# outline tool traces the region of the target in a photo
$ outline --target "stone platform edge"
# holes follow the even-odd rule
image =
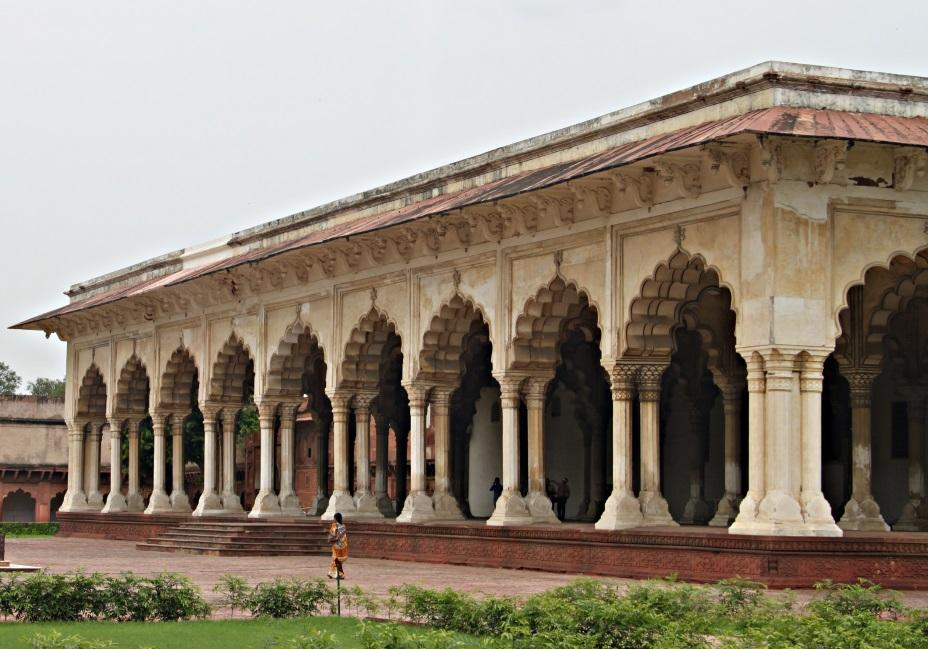
[[[571,528],[499,528],[452,525],[406,525],[389,522],[349,521],[352,557],[384,559],[620,577],[649,578],[675,575],[682,580],[707,583],[736,576],[761,582],[775,588],[808,588],[820,581],[853,582],[862,577],[888,588],[928,590],[928,535],[862,534],[842,538],[742,536],[688,529],[638,529],[619,532],[609,532]],[[168,515],[65,513],[59,514],[60,536],[142,541],[183,523],[218,521],[253,525],[298,524],[317,529],[325,524],[317,519],[273,519],[258,522],[241,518],[192,519],[189,515]]]

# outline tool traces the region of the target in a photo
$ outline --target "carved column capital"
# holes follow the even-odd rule
[[[495,377],[500,385],[502,407],[518,407],[520,400],[520,396],[521,386],[524,380],[525,376],[518,376],[506,374]]]
[[[122,430],[122,424],[124,423],[124,419],[117,417],[111,417],[108,421],[111,437],[118,439],[121,438]]]
[[[270,420],[272,425],[276,413],[277,403],[271,402],[263,402],[258,405],[258,412],[262,427],[263,427],[265,421]]]
[[[640,401],[645,402],[660,401],[661,379],[666,367],[665,365],[650,364],[640,366],[637,376],[638,391]]]
[[[354,407],[357,413],[370,413],[371,404],[377,396],[377,392],[364,390],[366,391],[360,391],[355,394],[352,401]]]
[[[338,390],[329,395],[330,402],[333,413],[338,412],[343,413],[347,411],[348,405],[353,396],[351,393],[343,390]]]
[[[453,389],[446,387],[436,387],[431,392],[430,401],[433,406],[439,408],[448,408],[450,405]]]
[[[280,405],[280,414],[282,425],[293,426],[295,422],[295,417],[299,406],[299,402],[286,402],[281,404]]]
[[[541,377],[531,377],[523,383],[522,392],[526,402],[527,407],[539,406],[543,407],[548,384],[550,383],[550,379]]]
[[[410,383],[405,386],[409,402],[410,408],[425,408],[429,391],[429,386],[419,383]]]
[[[870,406],[872,389],[872,385],[878,373],[874,372],[858,370],[854,369],[842,372],[849,384],[850,399],[852,407],[865,408]]]

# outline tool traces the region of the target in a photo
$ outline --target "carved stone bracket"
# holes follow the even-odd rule
[[[710,161],[710,168],[717,173],[723,173],[729,184],[736,189],[742,189],[750,184],[750,158],[748,150],[741,148],[725,147],[721,145],[711,145],[706,148]]]
[[[700,195],[702,187],[701,182],[700,165],[694,161],[680,164],[668,161],[658,161],[655,166],[659,175],[663,182],[674,189],[681,197],[690,198],[695,198]]]
[[[654,200],[654,173],[643,173],[639,176],[633,176],[617,172],[613,172],[611,176],[613,183],[615,192],[620,193],[630,198],[635,206],[640,207],[652,207]]]
[[[898,191],[907,191],[911,188],[916,178],[921,178],[925,176],[928,165],[928,155],[924,150],[911,147],[905,147],[894,150],[893,186]]]
[[[832,181],[835,171],[843,169],[846,163],[848,142],[840,140],[825,140],[815,143],[813,158],[814,179],[817,184],[826,184]]]

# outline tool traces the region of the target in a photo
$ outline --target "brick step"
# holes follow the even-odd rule
[[[326,525],[320,522],[258,521],[254,522],[205,520],[201,521],[186,521],[138,544],[137,549],[148,551],[178,552],[224,556],[279,555],[324,555],[330,551],[325,537]]]
[[[258,553],[262,556],[304,556],[317,554],[324,555],[328,552],[308,552],[304,550],[290,550],[275,548],[268,548],[258,551],[251,549],[218,548],[203,546],[175,546],[169,547],[143,542],[137,544],[136,548],[141,551],[150,551],[179,553],[199,555],[237,557],[254,556]]]

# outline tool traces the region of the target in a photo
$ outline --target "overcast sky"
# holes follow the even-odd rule
[[[505,144],[571,124],[770,59],[928,76],[927,2],[691,2],[399,1],[348,2],[50,2],[0,0],[0,322],[0,356],[26,379],[63,376],[65,344],[36,332],[10,332],[4,327],[65,303],[63,292],[73,283]]]

